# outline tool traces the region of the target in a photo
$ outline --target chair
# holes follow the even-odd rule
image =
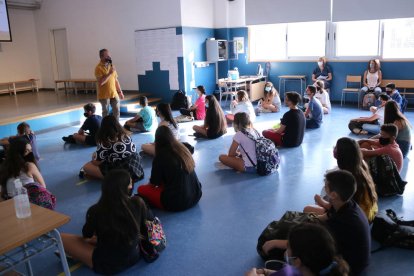
[[[223,96],[226,96],[226,106],[227,104],[229,95],[230,97],[230,104],[231,106],[231,101],[235,98],[237,91],[233,91],[233,87],[229,86],[225,79],[219,79],[218,84],[220,94],[219,99],[220,107],[221,105],[221,101]]]
[[[360,105],[359,93],[360,95],[361,85],[361,79],[362,79],[360,75],[359,76],[347,75],[346,80],[346,88],[343,88],[342,90],[341,101],[341,105],[342,107],[342,103],[345,102],[344,94],[356,93],[358,96],[358,109]]]

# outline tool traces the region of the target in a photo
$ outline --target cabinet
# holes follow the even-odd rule
[[[237,45],[236,41],[218,40],[206,40],[206,45],[207,61],[210,62],[214,62],[228,60],[237,59],[238,57],[237,49]]]

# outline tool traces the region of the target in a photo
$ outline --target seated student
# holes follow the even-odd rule
[[[235,101],[232,102],[231,106],[231,110],[232,114],[228,114],[226,115],[226,119],[231,122],[234,121],[234,115],[238,113],[243,112],[249,115],[251,122],[252,120],[253,123],[256,118],[256,117],[252,103],[249,100],[248,95],[245,90],[241,90],[237,92],[237,96]]]
[[[0,145],[1,145],[5,148],[6,152],[8,148],[12,139],[19,137],[25,137],[29,141],[32,148],[32,151],[34,155],[36,161],[40,161],[40,156],[37,147],[36,134],[30,129],[30,125],[25,122],[23,122],[17,125],[17,135],[4,138],[0,140]]]
[[[254,268],[247,273],[246,276],[295,276],[318,275],[330,275],[347,276],[349,272],[349,266],[345,261],[338,253],[336,247],[335,240],[326,228],[316,224],[304,223],[295,226],[290,230],[285,255],[286,265],[278,271],[266,269],[258,269]]]
[[[287,92],[285,96],[285,104],[289,107],[289,111],[284,114],[281,120],[279,128],[266,130],[262,132],[263,136],[273,141],[276,146],[291,147],[296,147],[301,145],[304,136],[306,119],[302,111],[298,108],[298,104],[301,99],[300,95],[296,92]]]
[[[66,142],[75,144],[75,143],[88,145],[91,146],[96,146],[96,133],[98,132],[102,119],[101,115],[95,115],[96,108],[93,103],[89,103],[84,106],[84,116],[87,118],[77,133],[75,133],[66,137],[62,137],[62,140]],[[87,130],[90,133],[86,133]]]
[[[390,98],[390,99],[395,101],[398,105],[399,110],[401,110],[402,104],[402,97],[398,90],[397,91],[396,87],[394,83],[388,83],[385,88],[387,94]]]
[[[171,211],[181,211],[190,208],[198,203],[202,195],[202,188],[195,171],[195,163],[189,150],[174,137],[170,129],[164,125],[157,128],[155,135],[155,156],[152,165],[151,175],[149,184],[138,186],[138,194],[144,198],[154,207]]]
[[[256,113],[259,115],[260,113],[279,112],[281,109],[281,102],[280,97],[278,92],[274,87],[272,82],[266,82],[264,89],[264,98],[259,101],[258,106],[256,109]]]
[[[330,88],[330,83],[332,79],[332,73],[331,68],[327,65],[327,61],[325,57],[320,57],[317,63],[318,65],[314,70],[312,74],[312,81],[315,82],[318,80],[322,80],[324,82],[324,86],[325,90]]]
[[[337,158],[337,164],[339,169],[349,171],[355,178],[357,186],[356,192],[353,197],[354,200],[364,212],[369,222],[371,223],[375,217],[378,211],[378,197],[376,192],[376,188],[374,183],[367,163],[363,160],[362,153],[358,144],[355,140],[347,137],[343,137],[338,140],[333,152],[335,160]],[[304,212],[309,213],[313,212],[322,215],[331,208],[331,204],[325,200],[319,195],[315,195],[316,206],[307,206],[304,208]]]
[[[195,132],[194,136],[206,138],[211,139],[215,139],[222,136],[227,132],[227,125],[224,114],[218,102],[214,96],[208,95],[206,98],[206,102],[207,110],[203,125],[199,126],[196,125],[192,127]]]
[[[384,107],[386,103],[389,99],[389,96],[385,94],[380,94],[381,103],[378,109],[371,108],[371,112],[374,114],[369,117],[362,117],[351,119],[347,127],[355,134],[365,135],[369,133],[378,134],[380,130],[380,126],[384,123]]]
[[[368,62],[368,67],[366,71],[364,73],[363,82],[364,86],[361,89],[361,95],[365,95],[369,93],[374,93],[376,97],[377,98],[382,91],[380,85],[380,84],[382,80],[382,73],[380,69],[380,64],[379,60],[378,60],[373,59]]]
[[[152,107],[148,106],[148,102],[147,97],[143,96],[142,95],[139,99],[140,105],[142,107],[141,109],[135,117],[127,121],[126,122],[124,126],[127,130],[135,132],[146,132],[151,131],[152,126],[155,118],[155,113]]]
[[[82,177],[85,175],[92,178],[103,179],[106,174],[112,169],[121,168],[127,170],[135,183],[137,181],[143,177],[143,170],[141,164],[141,160],[139,155],[136,151],[136,147],[131,138],[130,133],[121,126],[116,118],[112,115],[108,115],[102,119],[101,126],[97,134],[97,149],[93,156],[93,160],[85,164],[81,170],[79,176]]]
[[[16,178],[20,179],[23,185],[31,183],[36,183],[45,188],[47,187],[37,165],[31,145],[28,139],[24,137],[17,137],[10,140],[9,148],[5,160],[2,164],[0,170],[1,198],[6,199],[11,198],[15,195],[14,181]]]
[[[256,145],[255,141],[249,138],[245,133],[248,133],[257,139],[261,135],[254,129],[252,124],[249,118],[249,115],[243,112],[235,114],[234,119],[233,126],[236,133],[231,144],[228,154],[223,154],[219,156],[219,160],[225,165],[234,169],[240,172],[251,172],[256,173],[255,163],[257,163],[256,154]]]
[[[336,170],[325,174],[325,190],[332,206],[324,215],[319,216],[320,221],[327,227],[336,241],[338,248],[338,253],[341,254],[350,267],[352,275],[357,275],[363,271],[369,264],[371,245],[371,238],[368,220],[359,206],[352,199],[356,189],[355,179],[350,172],[343,170]],[[268,252],[274,248],[287,249],[287,240],[269,240],[263,246],[263,251]]]
[[[401,172],[403,164],[403,156],[398,144],[396,143],[396,139],[398,135],[398,127],[394,124],[385,124],[381,126],[380,135],[379,139],[363,139],[358,141],[361,148],[362,154],[365,159],[382,155],[389,155],[391,159],[395,162],[399,172]]]
[[[181,107],[180,112],[182,115],[194,117],[195,120],[204,120],[206,115],[206,109],[205,104],[206,94],[204,86],[200,85],[196,87],[196,92],[198,96],[198,97],[195,103],[188,109],[182,108]]]
[[[161,122],[157,125],[160,126],[167,126],[171,131],[176,139],[179,140],[179,130],[178,125],[172,115],[172,112],[169,104],[164,103],[160,103],[157,105],[156,112],[157,116],[160,117]],[[147,154],[154,156],[155,154],[155,144],[153,143],[146,143],[141,146],[141,149]]]
[[[306,93],[309,99],[309,101],[308,105],[304,114],[306,118],[306,128],[309,129],[313,129],[318,128],[321,126],[323,119],[323,108],[321,102],[315,97],[316,91],[316,87],[312,85],[308,85],[306,91]]]
[[[111,275],[119,273],[132,266],[138,262],[141,254],[139,244],[141,239],[145,239],[148,235],[145,223],[148,215],[148,211],[144,202],[140,197],[130,197],[132,190],[132,181],[127,171],[123,170],[114,170],[106,175],[102,183],[102,192],[99,201],[88,209],[86,216],[86,221],[82,229],[82,236],[62,232],[61,236],[65,252],[71,257],[85,264],[95,272],[100,274]]]
[[[317,87],[317,93],[316,91],[315,98],[317,99],[321,102],[323,109],[323,113],[326,114],[330,113],[331,109],[331,104],[329,94],[324,88],[324,82],[320,80],[317,80],[315,83],[316,89]]]

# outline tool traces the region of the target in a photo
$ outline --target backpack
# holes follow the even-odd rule
[[[52,210],[54,210],[56,203],[56,197],[52,194],[45,188],[37,183],[29,183],[23,186],[26,188],[30,202],[39,206]]]
[[[388,155],[381,155],[370,159],[368,163],[373,180],[376,185],[376,191],[379,196],[385,196],[402,195],[404,191],[407,182],[402,180],[395,163]]]
[[[380,248],[373,251],[374,252],[381,250],[385,247],[394,246],[403,248],[408,249],[414,249],[414,220],[410,221],[405,221],[397,217],[396,213],[392,209],[387,209],[385,213],[383,212],[378,213],[376,217],[374,218],[371,233],[373,238],[381,244]]]
[[[240,143],[240,145],[250,161],[256,168],[257,173],[262,176],[268,175],[276,171],[279,167],[280,161],[279,153],[274,143],[270,140],[262,136],[255,130],[256,134],[257,134],[258,138],[253,137],[249,132],[243,131],[242,133],[255,142],[257,164],[255,164],[248,154],[244,149]]]
[[[375,105],[376,99],[375,94],[371,93],[367,93],[369,94],[364,95],[362,104],[363,108],[369,109],[370,107]]]
[[[180,90],[178,90],[173,96],[171,104],[171,109],[174,110],[178,110],[181,108],[188,108],[188,100],[185,92]]]
[[[155,261],[159,257],[159,253],[165,249],[167,241],[166,240],[166,236],[163,229],[161,222],[158,217],[153,217],[153,219],[147,219],[145,223],[147,231],[146,236],[147,238],[141,240],[140,245],[140,249],[143,257],[146,262],[150,263]]]

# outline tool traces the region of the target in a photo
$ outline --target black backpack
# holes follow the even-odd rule
[[[178,90],[173,96],[173,98],[171,104],[171,109],[174,110],[178,110],[182,108],[188,108],[188,102],[186,94],[184,91]]]
[[[404,191],[407,182],[402,179],[399,173],[396,165],[394,161],[387,155],[381,155],[370,159],[368,163],[373,180],[376,185],[377,194],[383,197],[385,196],[402,195]]]
[[[378,213],[374,219],[372,228],[371,232],[373,239],[381,243],[381,247],[373,252],[378,251],[386,247],[394,246],[414,250],[414,220],[410,221],[405,221],[401,218],[397,217],[396,213],[392,209],[387,209],[385,213],[383,212]]]

